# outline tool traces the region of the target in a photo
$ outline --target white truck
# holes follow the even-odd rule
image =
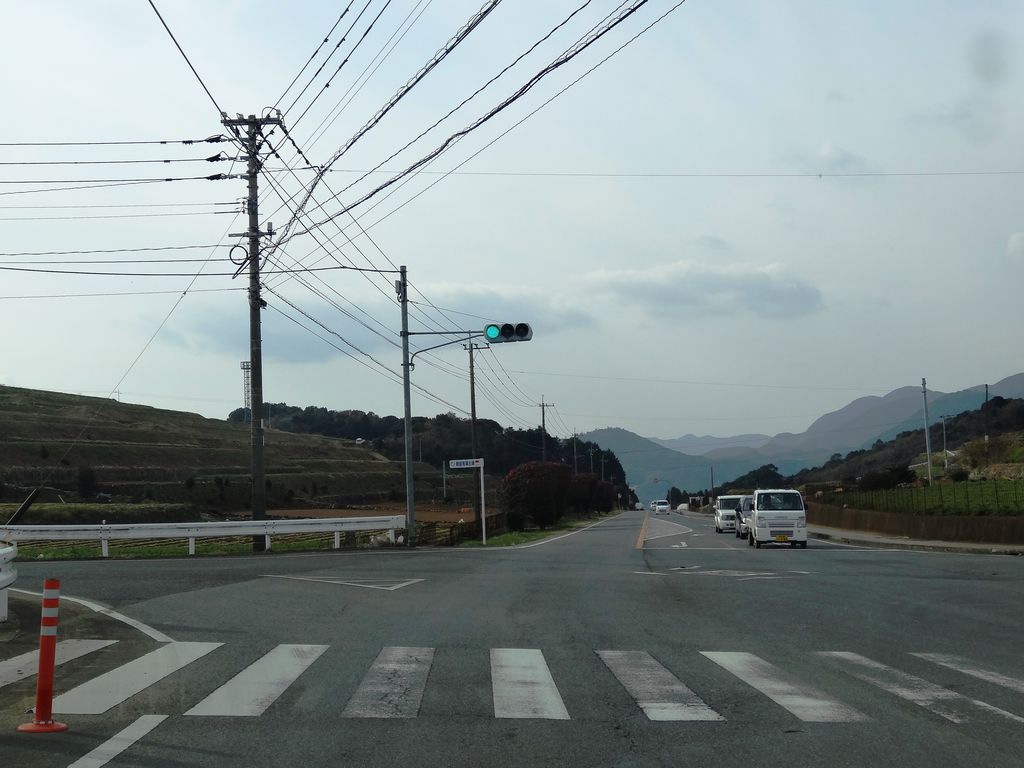
[[[792,489],[759,489],[754,492],[751,508],[747,523],[749,529],[748,542],[750,546],[759,548],[768,543],[788,544],[792,547],[807,547],[806,511],[800,492]]]
[[[716,498],[714,509],[715,533],[732,532],[736,531],[737,519],[736,507],[740,504],[742,496],[738,495],[723,495]]]

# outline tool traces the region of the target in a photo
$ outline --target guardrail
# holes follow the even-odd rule
[[[98,525],[20,525],[0,527],[0,536],[12,542],[43,541],[100,541],[102,557],[109,557],[108,541],[113,540],[144,539],[188,539],[189,555],[195,555],[195,539],[200,538],[234,536],[265,536],[265,549],[270,550],[273,535],[312,533],[334,533],[333,549],[339,549],[341,532],[387,530],[389,539],[393,544],[395,531],[406,527],[405,515],[365,517],[316,519],[298,519],[193,523],[102,524]]]
[[[14,583],[17,577],[17,572],[14,562],[17,555],[17,543],[0,540],[0,622],[8,619],[8,597],[7,588]]]

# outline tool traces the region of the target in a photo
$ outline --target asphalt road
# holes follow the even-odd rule
[[[0,646],[0,763],[27,768],[67,766],[99,748],[78,766],[167,766],[656,766],[1021,766],[1024,749],[1024,558],[871,550],[811,541],[807,550],[773,547],[755,550],[729,534],[717,535],[706,517],[629,512],[543,545],[501,550],[431,550],[19,565],[19,586],[29,590],[49,575],[61,578],[65,593],[96,601],[145,625],[140,629],[71,603],[62,604],[61,638],[117,640],[58,667],[57,710],[71,728],[64,734],[26,735],[14,731],[33,702],[33,678],[4,684],[4,661],[33,650],[37,603],[16,595],[12,602],[27,631]]]

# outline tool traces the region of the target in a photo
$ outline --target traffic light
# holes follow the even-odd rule
[[[515,324],[507,323],[492,323],[485,326],[484,331],[484,335],[487,341],[491,343],[526,341],[532,340],[532,329],[528,323],[519,323]]]

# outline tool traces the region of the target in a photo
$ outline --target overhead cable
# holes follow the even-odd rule
[[[383,119],[417,84],[449,55],[492,12],[502,0],[488,0],[450,40],[378,111],[376,115],[372,118],[347,141],[318,171],[296,213],[282,229],[278,242],[283,243],[287,241],[290,230],[304,210],[319,183],[331,166],[341,157],[363,136]]]
[[[353,203],[345,206],[342,210],[313,225],[314,228],[319,227],[367,201],[445,152],[455,143],[485,124],[525,95],[548,75],[569,62],[618,26],[645,5],[649,0],[637,0],[632,5],[624,9],[613,19],[581,40],[535,75],[515,92],[475,121],[449,137],[431,152],[385,182],[379,185]],[[278,242],[287,242],[289,235],[283,234]],[[300,231],[291,236],[296,236],[305,233]]]

